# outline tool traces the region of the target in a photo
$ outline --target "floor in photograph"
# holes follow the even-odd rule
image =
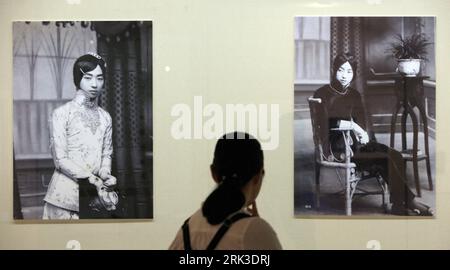
[[[334,169],[322,169],[321,174],[321,197],[320,201],[321,205],[319,209],[315,207],[314,160],[314,148],[312,137],[311,125],[309,119],[298,119],[294,121],[295,134],[294,153],[295,160],[294,165],[295,170],[294,177],[294,206],[296,216],[323,215],[345,215],[345,197],[342,195],[334,195],[343,189],[343,185],[339,182]],[[388,215],[392,216],[388,210],[387,214],[382,207],[382,199],[381,195],[371,195],[362,197],[355,198],[352,203],[352,207],[353,215],[384,216]],[[425,161],[419,161],[419,176],[421,187],[422,197],[417,199],[435,209],[435,190],[431,191],[428,186]],[[430,159],[433,183],[435,186],[435,139],[429,138]],[[407,173],[408,183],[412,191],[416,193],[413,175],[413,168],[411,162],[407,162]],[[389,145],[390,134],[376,134],[377,141],[384,144]],[[377,189],[376,181],[367,181],[361,185],[364,189],[373,190]],[[396,150],[401,148],[400,134],[396,134],[395,146]],[[419,133],[419,148],[424,152],[423,143],[423,134]],[[412,143],[412,133],[407,133],[407,142]]]

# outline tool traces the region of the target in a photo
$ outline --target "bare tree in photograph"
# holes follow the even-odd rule
[[[65,69],[66,71],[70,59],[69,57],[74,47],[76,35],[73,34],[72,31],[67,31],[65,28],[61,29],[57,24],[55,31],[51,31],[46,33],[44,40],[44,48],[49,56],[50,56],[49,60],[52,73],[56,89],[57,99],[61,99],[62,97],[64,80],[63,80]]]
[[[30,27],[25,27],[23,32],[21,36],[16,38],[22,40],[25,50],[25,54],[28,65],[29,73],[30,97],[31,100],[33,100],[35,95],[35,74],[36,66],[40,50],[41,50],[42,43],[40,27],[40,24],[31,23]],[[14,49],[15,56],[19,51],[20,45],[16,45]],[[15,44],[20,44],[20,42],[15,42]]]

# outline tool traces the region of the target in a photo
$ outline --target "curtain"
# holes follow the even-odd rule
[[[136,22],[93,22],[97,35],[98,53],[106,60],[107,68],[105,91],[100,100],[100,105],[110,113],[113,121],[113,144],[114,150],[112,170],[117,179],[120,192],[125,195],[126,205],[125,217],[132,218],[152,218],[152,180],[151,103],[151,66],[147,66],[151,58],[151,24]]]

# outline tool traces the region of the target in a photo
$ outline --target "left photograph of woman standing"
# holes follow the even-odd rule
[[[139,21],[103,22],[99,21],[91,22],[60,21],[56,22],[13,22],[14,98],[14,219],[47,219],[149,218],[153,217],[152,161],[153,157],[152,130],[152,23]]]

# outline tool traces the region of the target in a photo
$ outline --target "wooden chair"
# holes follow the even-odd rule
[[[345,179],[345,189],[343,192],[345,195],[345,203],[346,215],[352,215],[352,200],[354,196],[382,195],[382,205],[387,212],[386,197],[388,193],[387,185],[379,174],[375,174],[365,171],[358,170],[356,164],[350,161],[353,154],[351,147],[352,143],[351,133],[351,129],[343,129],[335,128],[336,131],[342,132],[345,144],[345,161],[329,160],[324,156],[322,142],[320,136],[322,128],[318,119],[318,106],[322,106],[322,100],[319,98],[314,98],[310,97],[308,100],[310,109],[311,119],[315,149],[315,186],[316,204],[317,208],[320,208],[320,172],[323,167],[335,169],[338,178],[342,181],[340,171],[344,171]],[[359,182],[361,181],[375,178],[381,191],[372,192],[364,190],[358,187]]]

